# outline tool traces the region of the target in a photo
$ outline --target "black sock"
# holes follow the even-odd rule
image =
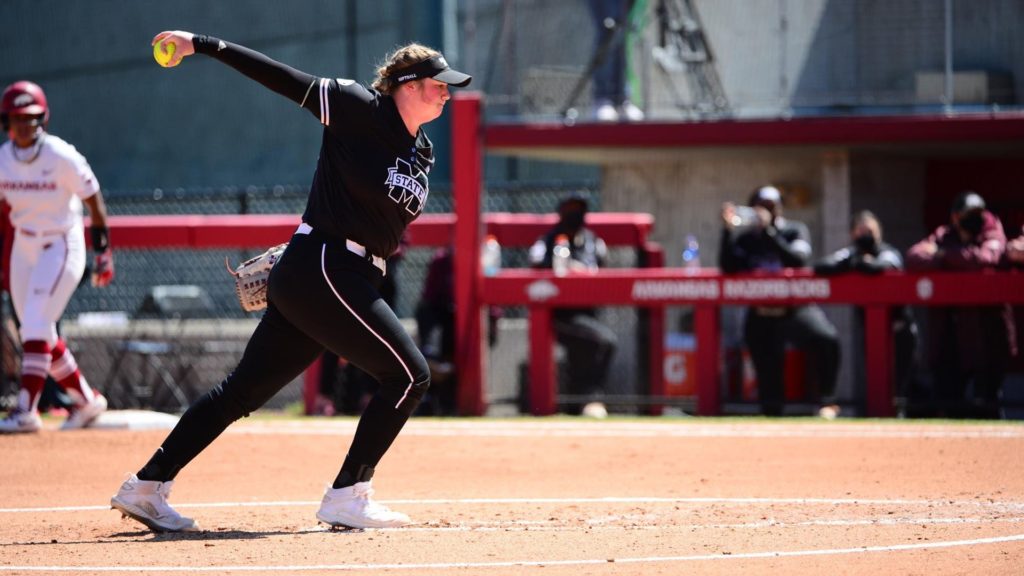
[[[334,489],[347,487],[359,482],[367,481],[372,477],[374,468],[389,448],[401,430],[408,418],[406,414],[396,409],[378,393],[368,404],[361,417],[349,451],[338,475],[332,485]]]
[[[223,402],[218,387],[203,396],[186,411],[169,435],[147,463],[136,475],[140,480],[165,482],[173,480],[178,472],[219,436],[235,418],[231,416],[225,416],[222,408]]]
[[[356,483],[368,481],[372,479],[375,469],[372,467],[365,465],[358,466],[354,473],[343,465],[342,469],[332,486],[335,489],[347,487]]]
[[[165,482],[173,479],[182,466],[170,462],[164,451],[163,447],[159,447],[143,468],[139,470],[136,475],[139,480]]]

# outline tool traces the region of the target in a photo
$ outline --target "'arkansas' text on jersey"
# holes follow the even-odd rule
[[[58,188],[55,181],[10,181],[4,180],[0,182],[0,190],[9,191],[54,191]]]

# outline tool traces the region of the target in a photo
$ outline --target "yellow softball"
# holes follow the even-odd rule
[[[160,41],[153,45],[153,55],[158,64],[164,67],[168,67],[176,49],[176,43]]]

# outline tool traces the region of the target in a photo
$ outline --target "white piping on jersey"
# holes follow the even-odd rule
[[[320,81],[319,91],[320,99],[321,123],[325,126],[330,126],[330,114],[328,98],[329,83],[329,79],[323,77]]]
[[[401,357],[388,342],[369,326],[349,305],[340,295],[335,288],[327,274],[325,265],[326,243],[323,243],[321,251],[321,269],[324,279],[334,295],[355,318],[393,354],[405,371],[409,378],[410,382],[402,396],[394,408],[397,409],[405,399],[412,388],[415,382],[410,370]]]
[[[303,108],[313,87],[316,83],[315,77],[311,82],[306,92],[302,101],[299,105],[300,108]]]

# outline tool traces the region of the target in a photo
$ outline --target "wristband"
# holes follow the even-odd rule
[[[209,55],[224,49],[226,46],[224,42],[218,38],[211,36],[198,34],[194,34],[192,39],[194,51],[197,53]]]
[[[95,252],[102,252],[107,250],[110,245],[108,228],[104,226],[102,227],[95,226],[90,228],[91,233],[92,247]]]

